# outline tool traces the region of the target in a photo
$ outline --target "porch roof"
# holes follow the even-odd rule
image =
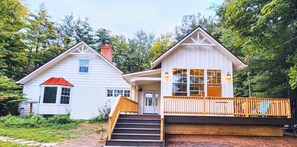
[[[149,70],[137,72],[134,73],[124,74],[123,77],[127,82],[131,84],[132,83],[134,83],[138,85],[141,85],[153,83],[157,81],[161,81],[161,69],[151,69],[153,70]]]

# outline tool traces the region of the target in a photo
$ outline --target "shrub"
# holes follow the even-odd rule
[[[7,127],[27,128],[34,127],[51,127],[61,129],[61,128],[66,129],[68,129],[76,127],[78,123],[78,121],[73,120],[69,118],[69,115],[56,115],[48,119],[45,119],[43,116],[39,115],[35,115],[29,116],[31,115],[23,116],[18,116],[9,115],[1,117],[0,118],[0,124],[2,124]]]
[[[105,122],[105,119],[103,119],[102,115],[98,115],[98,116],[92,118],[87,121],[89,123],[98,123]]]
[[[24,100],[21,86],[17,85],[13,80],[5,76],[0,76],[0,112],[0,116],[4,116],[10,114],[17,114],[18,112],[18,104],[22,101]]]
[[[39,115],[34,115],[29,117],[25,116],[26,117],[20,116],[6,115],[8,116],[2,117],[0,118],[0,122],[6,126],[9,127],[26,127],[24,128],[31,127],[38,127],[47,126],[48,124],[46,119]]]
[[[67,124],[72,123],[75,121],[71,119],[70,118],[68,114],[63,114],[61,115],[54,115],[53,117],[49,117],[48,121],[50,122],[48,123],[55,124]]]
[[[101,119],[103,122],[107,122],[109,115],[109,114],[111,110],[111,109],[106,103],[103,107],[102,106],[100,110],[99,108],[99,114],[100,112]]]

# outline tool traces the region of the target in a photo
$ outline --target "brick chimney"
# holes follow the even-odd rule
[[[101,44],[101,53],[108,61],[112,62],[112,59],[113,53],[112,49],[109,44],[110,44],[108,40],[106,40],[102,46]]]

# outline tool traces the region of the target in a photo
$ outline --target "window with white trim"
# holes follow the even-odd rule
[[[54,86],[44,86],[43,91],[43,99],[42,103],[49,104],[70,104],[71,89],[70,87],[56,86],[52,85]]]
[[[89,60],[79,60],[79,72],[88,73],[89,69]]]
[[[113,97],[113,90],[108,89],[107,92],[107,97]]]
[[[56,87],[46,87],[44,88],[43,103],[56,103],[57,96],[57,92],[58,88]]]
[[[175,96],[187,96],[187,69],[180,69],[174,68],[173,71],[173,76],[172,95]]]
[[[66,88],[62,87],[61,94],[60,104],[69,104],[70,98],[70,88]]]
[[[106,94],[107,97],[118,97],[120,95],[127,97],[130,97],[130,90],[126,89],[107,89]]]

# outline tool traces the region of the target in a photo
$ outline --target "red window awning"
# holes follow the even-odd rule
[[[60,85],[73,87],[73,84],[72,84],[63,78],[59,78],[53,77],[49,79],[42,83],[41,85]]]

